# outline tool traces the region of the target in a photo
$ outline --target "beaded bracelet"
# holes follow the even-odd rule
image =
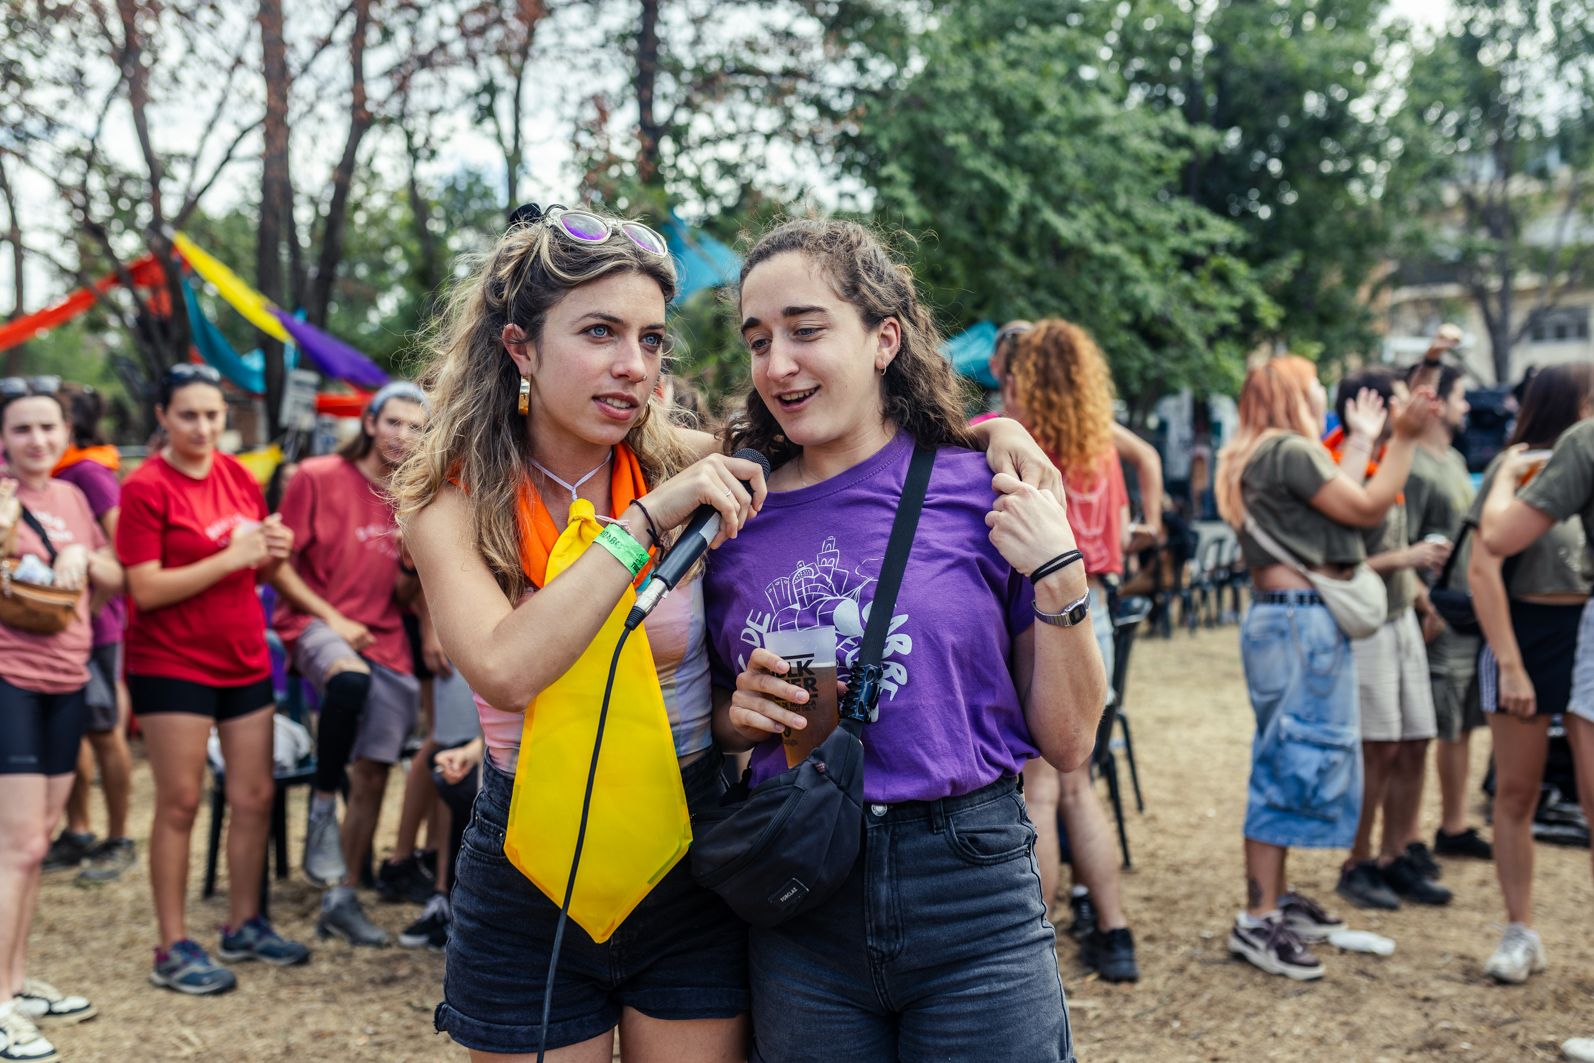
[[[634,576],[640,574],[650,561],[650,554],[627,532],[613,523],[604,527],[595,541],[613,555]]]

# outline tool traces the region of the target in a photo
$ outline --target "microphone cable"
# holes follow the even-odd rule
[[[544,1063],[551,1009],[551,1001],[557,965],[586,834],[602,740],[620,655],[632,629],[628,626],[620,634],[610,664],[599,715],[592,754],[569,876],[555,931],[545,983],[541,1017],[541,1027],[537,1063]]]

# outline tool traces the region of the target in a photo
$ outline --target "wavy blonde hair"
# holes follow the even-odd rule
[[[1025,425],[1065,475],[1091,476],[1112,447],[1112,404],[1114,393],[1110,371],[1104,356],[1088,332],[1065,319],[1043,319],[1009,345],[1005,368],[1005,385],[1018,405]]]
[[[856,310],[869,330],[889,318],[897,319],[902,333],[897,353],[879,381],[884,418],[926,448],[974,445],[966,424],[965,401],[969,393],[941,352],[942,336],[929,309],[920,298],[911,267],[896,261],[882,238],[864,225],[840,219],[809,218],[786,221],[763,235],[747,255],[740,274],[739,288],[757,266],[783,253],[798,252],[821,269],[836,293]],[[801,447],[790,441],[754,387],[749,389],[743,409],[729,419],[725,452],[750,447],[764,453],[775,467],[801,454]]]
[[[1306,358],[1286,354],[1260,363],[1247,372],[1238,403],[1239,426],[1233,438],[1219,451],[1215,480],[1215,494],[1220,515],[1237,530],[1243,526],[1246,515],[1241,492],[1241,481],[1246,467],[1257,449],[1265,440],[1282,433],[1295,433],[1315,441],[1322,427],[1312,410],[1310,394],[1312,385],[1318,382],[1316,366]]]
[[[520,325],[535,346],[550,310],[570,291],[605,276],[629,271],[655,280],[667,302],[676,291],[676,272],[671,258],[645,252],[622,233],[614,232],[602,243],[581,243],[540,220],[512,227],[452,290],[443,314],[422,339],[428,357],[419,378],[431,401],[431,411],[424,431],[406,462],[395,472],[390,488],[401,527],[429,504],[449,481],[468,486],[474,545],[511,601],[518,600],[529,585],[520,565],[517,491],[529,472],[530,434],[527,417],[517,411],[519,376],[500,338],[506,324]],[[649,484],[658,483],[691,462],[692,454],[652,395],[625,440],[637,456]]]

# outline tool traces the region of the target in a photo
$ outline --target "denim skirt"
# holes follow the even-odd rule
[[[1303,592],[1297,601],[1252,604],[1241,630],[1243,668],[1256,721],[1244,832],[1247,839],[1284,847],[1348,848],[1353,842],[1361,809],[1363,788],[1355,663],[1347,640],[1327,608],[1312,594]]]

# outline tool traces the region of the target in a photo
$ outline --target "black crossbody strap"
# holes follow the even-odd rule
[[[1434,584],[1437,587],[1448,587],[1453,568],[1465,542],[1475,525],[1472,519],[1468,518],[1463,521],[1460,532],[1455,540],[1450,553]]]
[[[22,518],[27,524],[40,538],[49,556],[50,565],[54,566],[58,555],[48,533],[36,516],[29,511],[25,506],[20,506]]]
[[[881,659],[893,616],[895,604],[918,523],[935,457],[935,450],[916,447],[908,468],[877,586],[870,605],[870,616],[859,653],[852,666],[846,701],[841,714],[844,718],[861,721],[874,719],[882,674]]]

